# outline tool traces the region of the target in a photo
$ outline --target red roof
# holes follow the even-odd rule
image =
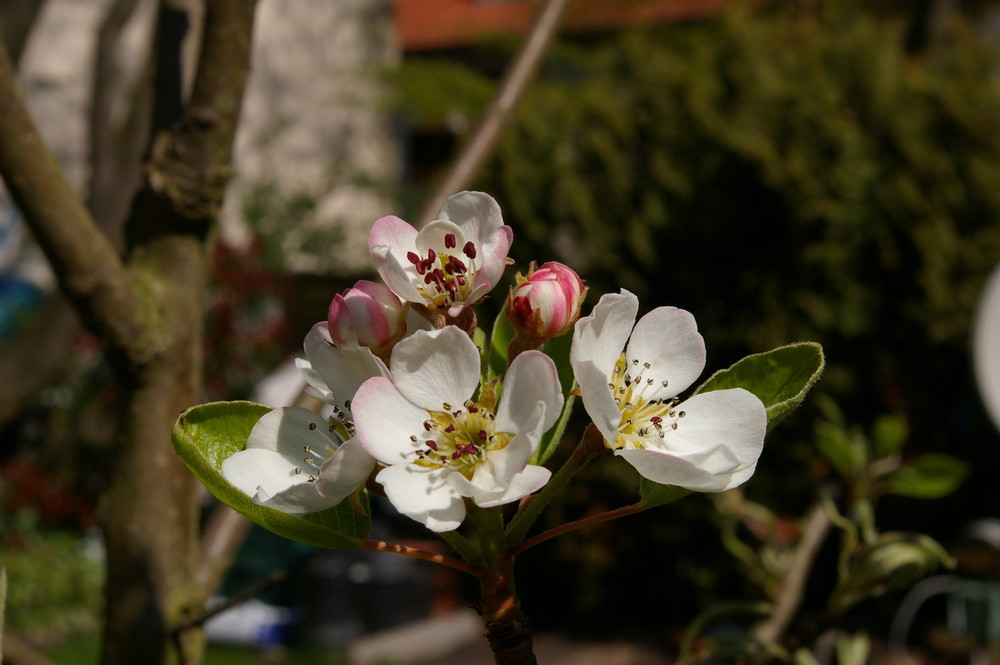
[[[542,4],[537,0],[395,0],[395,20],[403,51],[430,50],[469,45],[487,36],[526,34]],[[703,18],[718,13],[728,0],[571,0],[563,19],[562,31],[567,32],[582,32],[608,30],[644,24]]]

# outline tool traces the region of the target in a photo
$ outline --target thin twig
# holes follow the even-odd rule
[[[439,209],[446,198],[456,192],[466,188],[493,149],[504,127],[525,90],[555,34],[568,0],[548,0],[539,12],[530,32],[521,49],[505,74],[498,91],[474,132],[457,157],[451,164],[439,185],[427,201],[418,221],[419,227],[435,219]]]
[[[288,575],[283,571],[275,571],[259,582],[233,596],[214,604],[197,615],[186,619],[178,624],[173,631],[177,633],[194,628],[203,626],[207,621],[221,613],[240,605],[254,597],[261,594],[286,580]]]
[[[443,565],[477,577],[483,573],[482,569],[473,566],[465,562],[445,555],[395,543],[372,540],[365,540],[360,544],[361,549],[395,553]]]
[[[553,538],[579,529],[594,526],[615,519],[643,512],[647,507],[644,503],[639,502],[616,509],[596,514],[582,519],[567,523],[543,532],[523,541],[511,551],[515,556],[534,546]]]
[[[822,504],[815,504],[805,519],[805,527],[775,602],[773,611],[767,619],[754,626],[753,633],[756,638],[767,643],[775,643],[781,640],[802,601],[805,586],[817,554],[829,531],[831,523],[829,514]]]

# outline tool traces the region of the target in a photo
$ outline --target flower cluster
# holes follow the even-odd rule
[[[554,361],[540,350],[547,340],[572,332],[571,365],[585,409],[609,449],[651,481],[711,493],[735,487],[753,475],[768,420],[762,402],[742,388],[702,393],[681,401],[679,396],[703,373],[705,346],[691,313],[671,307],[655,308],[636,322],[639,300],[627,291],[603,296],[587,317],[579,318],[587,289],[575,271],[555,261],[530,270],[509,292],[506,315],[521,342],[501,377],[484,372],[483,351],[455,319],[482,300],[502,278],[513,235],[493,197],[477,192],[463,192],[447,199],[436,220],[418,230],[394,215],[376,220],[368,240],[371,256],[383,283],[362,281],[331,300],[327,320],[316,324],[304,340],[304,358],[297,363],[307,383],[327,406],[323,417],[301,408],[278,408],[258,420],[243,450],[223,461],[222,470],[228,482],[263,505],[290,513],[310,513],[332,507],[367,486],[383,493],[398,511],[439,532],[457,529],[471,508],[489,508],[515,502],[544,487],[552,472],[532,461],[546,432],[559,420],[567,404]]]

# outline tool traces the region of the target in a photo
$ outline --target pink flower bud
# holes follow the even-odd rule
[[[362,280],[341,294],[335,296],[328,309],[328,326],[330,337],[335,346],[355,345],[368,347],[376,356],[385,353],[406,333],[406,311],[401,300],[383,284]]]
[[[518,333],[526,337],[539,340],[547,340],[566,333],[580,316],[581,305],[586,293],[586,289],[582,280],[572,269],[558,262],[547,262],[536,270],[532,269],[526,279],[518,275],[518,286],[511,290],[508,301],[507,316]]]

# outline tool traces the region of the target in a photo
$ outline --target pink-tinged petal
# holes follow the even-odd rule
[[[755,464],[762,450],[767,422],[766,409],[758,398],[744,389],[738,388],[698,394],[675,407],[678,413],[684,412],[685,416],[676,421],[678,429],[668,430],[664,439],[650,437],[650,442],[662,444],[657,447],[679,456],[686,457],[709,451],[721,446],[731,453],[737,467],[742,468]],[[712,473],[729,472],[733,469],[711,466],[706,469]]]
[[[239,452],[225,459],[222,464],[222,473],[228,482],[259,504],[285,512],[295,514],[309,513],[326,509],[338,503],[320,495],[306,473],[296,473],[295,469],[301,467],[302,461],[271,450],[254,448]]]
[[[417,231],[409,224],[396,216],[387,216],[376,221],[372,228],[369,238],[369,249],[379,274],[392,291],[402,299],[412,302],[423,302],[422,298],[412,282],[416,275],[407,257],[407,253],[415,250]]]
[[[484,244],[503,223],[500,206],[493,197],[482,192],[470,191],[464,191],[449,197],[443,204],[438,215],[438,220],[449,220],[455,223],[461,228],[466,239],[475,242],[477,246]]]
[[[693,383],[704,370],[706,355],[704,340],[697,330],[695,319],[689,312],[673,307],[659,307],[649,312],[636,323],[627,346],[626,355],[628,362],[638,359],[640,366],[645,363],[652,365],[641,374],[644,380],[652,379],[654,386],[660,387],[665,380],[668,384],[657,391],[656,397],[669,398],[677,395]]]
[[[554,425],[561,412],[564,400],[555,364],[547,355],[538,351],[528,350],[517,356],[507,371],[496,415],[495,428],[499,431],[517,433],[534,413],[539,402],[545,403],[545,419],[541,425],[542,433]]]
[[[352,405],[357,438],[368,453],[385,464],[399,464],[408,462],[420,446],[411,441],[410,437],[424,431],[422,424],[428,416],[426,411],[415,406],[398,391],[391,380],[381,377],[375,377],[365,382],[358,390]]]
[[[371,229],[368,242],[370,251],[379,246],[384,247],[401,262],[405,262],[407,252],[415,249],[415,242],[418,232],[413,226],[396,216],[387,216],[377,220]]]
[[[390,502],[401,513],[423,524],[432,531],[439,532],[449,531],[458,528],[466,515],[464,502],[458,492],[445,478],[450,472],[437,469],[428,469],[409,464],[398,464],[384,469],[377,475],[376,480],[381,483]]]
[[[520,499],[536,491],[545,485],[551,476],[551,471],[544,467],[533,465],[529,465],[509,479],[507,486],[500,492],[495,491],[471,496],[476,504],[484,508],[488,508],[506,504]]]
[[[309,446],[319,451],[331,444],[340,444],[340,439],[328,434],[329,423],[323,418],[308,409],[296,407],[285,407],[272,410],[260,418],[252,429],[246,444],[246,449],[257,449],[275,451],[291,458],[300,466],[304,447]]]
[[[449,316],[457,316],[466,305],[477,302],[496,286],[506,268],[506,260],[512,241],[512,229],[507,226],[502,226],[481,246],[477,246],[477,254],[478,268],[473,282],[473,286],[465,303],[459,303],[449,309]]]
[[[575,325],[570,357],[575,370],[577,363],[589,362],[603,374],[605,392],[615,365],[624,349],[634,326],[639,303],[635,295],[623,289],[619,294],[605,294],[594,307],[590,315],[581,318]]]
[[[321,377],[332,397],[332,401],[342,410],[350,412],[349,404],[360,385],[369,378],[376,376],[387,376],[389,373],[383,362],[379,359],[366,347],[345,348],[340,349],[332,345],[326,321],[314,325],[304,340],[304,351],[312,372],[304,372],[304,376],[308,382],[322,391],[316,380],[316,373]]]
[[[375,466],[375,460],[361,445],[357,438],[352,438],[338,448],[333,456],[328,459],[322,466],[315,486],[317,491],[328,500],[338,503],[364,485]]]
[[[449,411],[462,408],[463,403],[472,396],[479,384],[480,368],[479,352],[469,336],[453,325],[427,332],[419,331],[399,342],[394,349],[390,362],[392,375],[399,392],[414,404],[427,410],[442,411],[445,403],[450,406]]]

